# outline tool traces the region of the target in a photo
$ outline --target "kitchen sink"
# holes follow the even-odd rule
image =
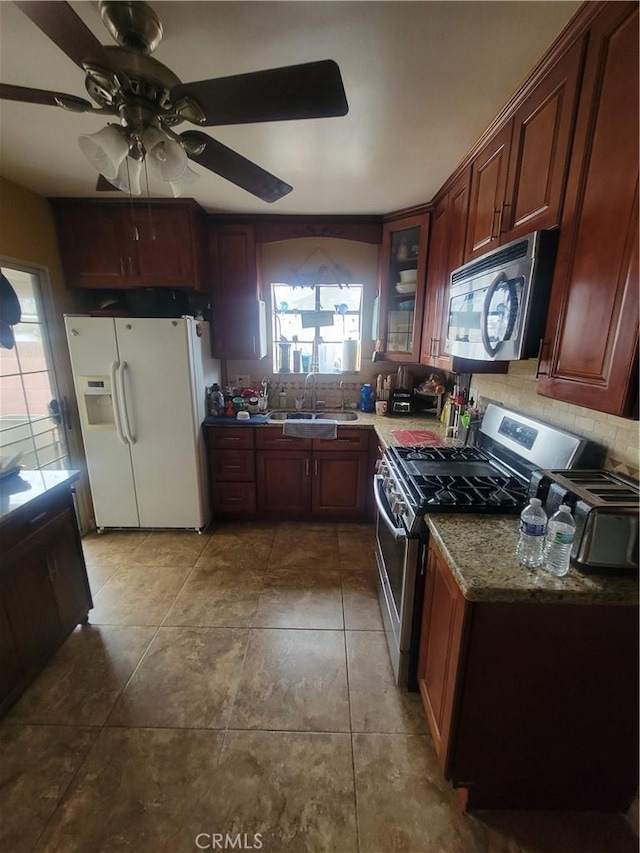
[[[269,413],[269,421],[282,421],[291,419],[306,420],[312,420],[318,418],[324,418],[343,422],[357,420],[357,413],[353,411],[339,412],[333,412],[329,411],[317,412],[293,411],[294,412],[277,411]]]

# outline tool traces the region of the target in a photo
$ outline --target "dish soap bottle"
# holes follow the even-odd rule
[[[283,385],[281,388],[279,395],[279,409],[286,409],[287,405],[287,396]]]

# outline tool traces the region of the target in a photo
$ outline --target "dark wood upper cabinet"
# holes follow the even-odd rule
[[[583,37],[575,43],[535,88],[514,115],[504,211],[502,217],[500,243],[509,242],[534,230],[553,228],[559,224],[574,126],[579,81],[585,42]]]
[[[379,323],[377,348],[386,360],[418,363],[420,359],[421,332],[423,319],[426,279],[429,214],[423,213],[388,222],[384,225],[380,258],[379,281]],[[413,287],[402,280],[408,275],[413,280]]]
[[[606,3],[591,29],[570,168],[550,307],[540,366],[539,394],[617,415],[633,414],[637,399],[638,318],[638,8],[636,3]]]
[[[200,218],[192,214],[189,209],[173,207],[159,208],[148,210],[136,208],[134,219],[135,261],[137,265],[136,272],[136,286],[167,286],[194,287],[203,281],[204,235]]]
[[[551,228],[559,224],[562,208],[568,161],[571,147],[585,38],[577,40],[538,83],[501,128],[494,134],[473,159],[469,211],[464,261],[470,260],[490,250],[535,230]]]
[[[131,204],[115,201],[90,201],[79,199],[52,200],[65,278],[70,287],[105,289],[126,289],[138,287],[161,287],[205,289],[203,213],[193,202]]]
[[[65,278],[69,287],[102,288],[123,288],[129,274],[128,257],[121,251],[125,241],[124,223],[120,209],[114,206],[78,203],[61,205],[57,202],[53,205]]]
[[[256,244],[253,224],[217,224],[209,230],[209,246],[212,275],[212,346],[214,355],[220,358],[251,359],[261,358],[259,302]]]
[[[447,321],[447,303],[450,273],[463,263],[469,199],[470,170],[466,170],[453,185],[447,194],[436,205],[432,213],[424,319],[420,362],[448,371],[453,369],[453,357],[445,353]]]
[[[471,166],[471,181],[469,211],[466,239],[465,261],[482,254],[499,245],[501,222],[504,211],[510,143],[513,123],[509,122],[490,139],[475,157]]]

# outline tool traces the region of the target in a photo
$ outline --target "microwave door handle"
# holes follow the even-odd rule
[[[496,277],[488,288],[481,312],[480,327],[483,345],[486,351],[491,357],[495,356],[502,345],[503,341],[498,341],[494,347],[489,340],[488,327],[488,317],[490,304],[494,294],[499,285],[508,281],[506,274],[502,271]]]
[[[374,475],[374,494],[376,503],[380,517],[384,522],[395,541],[406,538],[406,533],[403,527],[396,527],[389,515],[384,505],[382,497],[380,493],[380,489],[383,479],[381,475]]]

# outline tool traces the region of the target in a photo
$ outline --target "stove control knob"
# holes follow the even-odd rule
[[[375,468],[376,472],[383,476],[387,473],[388,470],[386,462],[382,459],[376,461]]]
[[[394,515],[398,516],[402,514],[406,508],[406,504],[401,500],[394,500],[392,506],[392,511]]]

